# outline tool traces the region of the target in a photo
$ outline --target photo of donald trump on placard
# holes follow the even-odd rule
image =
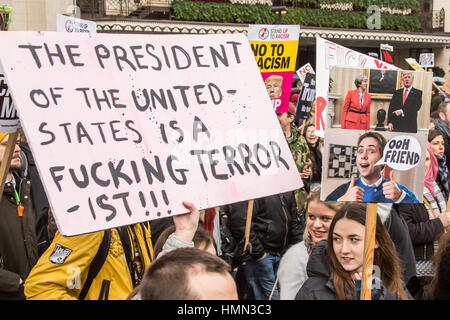
[[[332,128],[337,128],[357,130],[372,130],[413,133],[420,132],[427,132],[430,118],[431,90],[432,76],[430,72],[407,71],[401,70],[391,70],[385,71],[381,70],[341,67],[335,67],[330,70],[330,77],[328,114]],[[389,86],[389,88],[381,86]]]

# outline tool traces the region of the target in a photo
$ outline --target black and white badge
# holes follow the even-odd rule
[[[69,255],[71,254],[72,250],[64,247],[58,244],[56,244],[54,249],[52,253],[49,257],[50,262],[54,263],[55,264],[63,264]]]

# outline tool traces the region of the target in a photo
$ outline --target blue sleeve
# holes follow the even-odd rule
[[[398,188],[403,191],[405,191],[406,195],[402,202],[401,203],[415,204],[420,203],[416,197],[413,192],[412,192],[406,187],[398,183],[397,184]]]
[[[326,197],[325,201],[335,201],[345,194],[347,190],[350,183],[350,182],[343,184],[338,187],[331,193]]]

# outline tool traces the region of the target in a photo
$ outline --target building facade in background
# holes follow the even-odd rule
[[[12,7],[12,20],[9,30],[56,30],[56,14],[74,14],[83,19],[91,20],[97,22],[97,33],[247,33],[249,24],[278,24],[278,16],[271,10],[275,6],[283,5],[287,7],[288,13],[282,16],[282,24],[300,24],[300,34],[297,67],[310,63],[315,66],[315,37],[319,36],[366,54],[380,54],[380,44],[388,44],[394,47],[394,64],[403,69],[410,68],[404,59],[411,57],[418,59],[421,53],[434,53],[437,73],[450,71],[450,0],[396,0],[394,8],[391,0],[373,0],[369,6],[365,0],[343,0],[331,5],[329,0],[282,0],[211,0],[195,1],[173,0],[16,0],[0,1],[0,5],[6,4]],[[73,11],[73,5],[80,9]]]

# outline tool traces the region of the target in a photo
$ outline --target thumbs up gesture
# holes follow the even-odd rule
[[[355,186],[355,177],[353,176],[352,175],[350,184],[346,192],[343,196],[338,199],[340,201],[356,201],[360,202],[363,200],[364,194],[364,189],[358,186]]]
[[[390,199],[395,202],[396,201],[401,197],[402,193],[402,192],[398,187],[396,182],[394,179],[394,174],[391,170],[389,178],[390,180],[382,184],[383,192],[385,198]]]

